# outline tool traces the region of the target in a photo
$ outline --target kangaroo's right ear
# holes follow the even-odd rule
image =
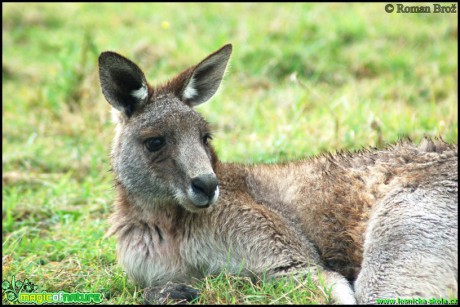
[[[114,52],[103,52],[99,57],[99,74],[102,92],[106,99],[113,107],[122,112],[128,117],[132,115],[136,108],[144,104],[148,101],[149,93],[149,87],[144,74],[140,68],[136,64],[124,57]]]

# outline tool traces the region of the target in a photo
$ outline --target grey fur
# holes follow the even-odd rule
[[[163,286],[190,283],[196,278],[226,270],[251,276],[267,272],[269,276],[312,273],[312,278],[318,282],[317,271],[321,272],[327,286],[333,286],[332,295],[337,303],[356,303],[349,280],[354,281],[357,303],[374,303],[379,298],[448,296],[457,293],[458,160],[457,145],[449,145],[440,140],[425,139],[420,146],[405,141],[381,150],[365,150],[354,153],[342,153],[282,164],[252,166],[219,162],[211,146],[207,144],[208,124],[192,107],[211,98],[221,81],[231,52],[231,45],[226,45],[195,66],[188,69],[166,84],[154,88],[147,84],[149,101],[138,101],[142,96],[143,73],[134,63],[120,56],[101,54],[100,65],[102,90],[107,99],[120,113],[112,151],[112,165],[116,178],[117,196],[110,234],[118,234],[118,260],[133,280],[141,286],[159,289]],[[110,80],[124,80],[111,77],[112,66],[125,68],[131,85],[115,84]],[[146,140],[161,137],[165,143],[157,152],[146,150]],[[139,99],[115,100],[129,95],[121,90],[131,91],[142,88],[134,97]],[[193,178],[205,178],[198,187],[193,187]],[[174,286],[175,296],[183,297],[176,292],[187,287]],[[164,297],[164,290],[148,297]],[[211,186],[215,177],[219,187]]]

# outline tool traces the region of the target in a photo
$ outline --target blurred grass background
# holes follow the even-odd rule
[[[157,84],[199,61],[229,41],[234,47],[230,67],[218,95],[197,109],[215,126],[214,146],[222,160],[247,163],[285,161],[341,149],[354,150],[369,146],[381,147],[406,135],[418,143],[423,135],[440,136],[449,142],[458,142],[458,14],[387,14],[384,9],[386,3],[326,4],[298,3],[219,3],[140,3],[28,4],[2,3],[2,169],[2,278],[29,279],[48,292],[59,291],[102,292],[107,303],[141,303],[141,294],[116,264],[115,239],[103,239],[114,194],[108,159],[114,127],[110,119],[110,107],[101,94],[97,71],[97,58],[100,52],[110,50],[118,52],[138,63],[151,83]],[[270,303],[274,300],[253,301],[248,293],[237,291],[231,295],[208,291],[208,285],[203,285],[204,302],[237,303],[259,302]],[[218,278],[223,290],[228,289],[228,279]],[[297,299],[306,295],[294,295],[290,303],[306,303]],[[326,302],[323,296],[312,301]],[[266,299],[269,294],[258,294]]]

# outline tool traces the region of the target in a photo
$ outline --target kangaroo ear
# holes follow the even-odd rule
[[[232,50],[232,44],[227,44],[210,55],[193,68],[191,75],[185,83],[180,94],[183,101],[192,107],[205,102],[211,98],[216,92],[221,82],[227,66]]]
[[[144,104],[148,101],[149,93],[149,87],[143,72],[136,64],[124,57],[114,52],[103,52],[99,57],[99,74],[102,92],[108,102],[116,109],[123,112],[128,118],[132,115],[136,108]]]

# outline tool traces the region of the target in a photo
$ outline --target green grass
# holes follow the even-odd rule
[[[440,136],[449,142],[457,143],[458,133],[458,46],[458,14],[386,14],[383,3],[335,4],[270,3],[264,4],[140,4],[3,4],[2,121],[2,185],[2,268],[3,278],[30,279],[42,289],[103,293],[104,303],[142,303],[142,291],[126,278],[125,274],[116,263],[115,240],[103,238],[114,195],[109,163],[110,142],[114,131],[110,118],[110,106],[101,95],[97,71],[97,57],[101,51],[112,50],[123,54],[141,65],[152,84],[163,82],[229,41],[235,45],[230,67],[218,96],[197,109],[215,126],[214,146],[222,160],[248,163],[284,161],[342,149],[354,150],[369,146],[383,146],[405,135],[417,142],[425,135]],[[290,282],[253,284],[244,279],[222,275],[204,280],[200,288],[204,294],[198,303],[326,303],[329,299],[319,289],[298,287]]]
[[[303,277],[285,277],[277,280],[276,282],[268,281],[263,277],[255,282],[251,281],[248,277],[233,276],[224,272],[216,276],[210,276],[200,283],[199,287],[204,295],[203,295],[195,302],[199,304],[213,305],[222,304],[231,305],[236,304],[240,305],[245,304],[271,304],[288,305],[286,304],[302,305],[316,303],[329,304],[333,303],[330,297],[330,290],[323,285],[318,287],[309,276]]]

